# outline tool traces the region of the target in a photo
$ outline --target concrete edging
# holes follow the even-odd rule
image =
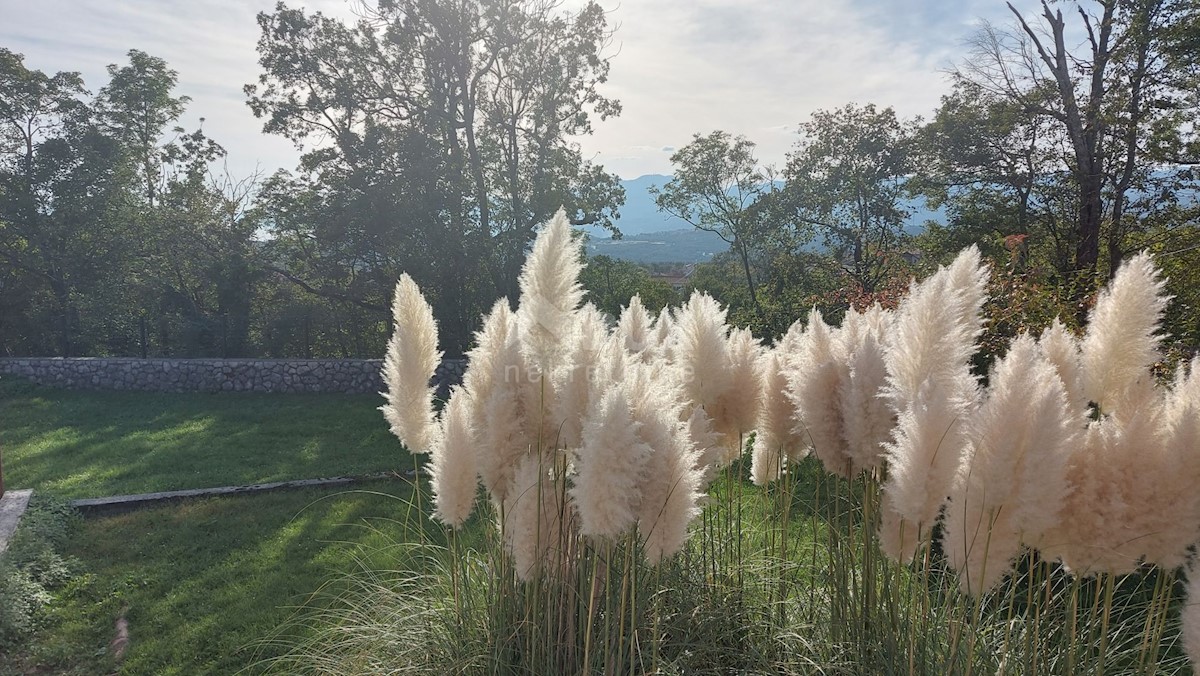
[[[16,530],[22,516],[26,510],[33,492],[31,488],[21,490],[7,490],[0,499],[0,554],[6,550],[9,542]]]
[[[250,495],[268,492],[343,485],[347,486],[385,479],[411,479],[416,475],[412,469],[400,474],[391,472],[369,475],[336,477],[276,482],[248,485],[171,491],[74,500],[69,503],[85,517],[120,514],[143,508],[200,498],[236,495]]]

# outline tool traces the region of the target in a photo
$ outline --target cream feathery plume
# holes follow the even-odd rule
[[[664,356],[670,361],[669,352],[669,344],[673,334],[674,323],[672,311],[670,307],[664,307],[654,319],[651,329],[654,342],[658,352]]]
[[[712,421],[702,406],[697,405],[692,408],[685,421],[688,433],[696,452],[696,457],[703,482],[702,486],[707,486],[716,475],[716,469],[720,466],[721,458],[725,456],[726,452],[721,442],[721,436],[713,430]]]
[[[703,471],[698,449],[688,432],[689,425],[680,420],[678,399],[670,387],[652,387],[634,384],[638,392],[630,395],[634,419],[639,425],[638,436],[652,450],[645,465],[638,491],[641,498],[638,513],[638,531],[643,543],[643,554],[648,563],[657,564],[681,550],[686,541],[690,524],[699,515],[703,481]]]
[[[467,352],[468,362],[463,377],[463,388],[470,396],[473,405],[470,407],[471,427],[476,430],[485,430],[484,405],[490,398],[497,381],[497,376],[503,376],[505,366],[500,362],[504,357],[505,347],[509,340],[510,329],[514,327],[511,310],[507,298],[501,298],[494,304],[492,309],[483,319],[482,327],[474,335],[474,347]]]
[[[651,333],[651,319],[641,301],[640,296],[635,295],[630,298],[629,305],[623,309],[617,324],[617,333],[623,337],[625,349],[632,354],[644,360],[643,354],[656,342]]]
[[[477,477],[475,465],[477,444],[470,422],[470,393],[461,388],[452,388],[438,425],[437,441],[433,446],[430,465],[431,483],[436,517],[444,523],[455,528],[460,527],[470,515],[473,509],[476,495]]]
[[[786,366],[787,396],[795,412],[794,434],[808,444],[827,471],[846,477],[850,477],[851,465],[843,436],[843,423],[839,401],[839,386],[842,379],[840,372],[845,366],[838,354],[833,331],[824,321],[820,313],[814,308],[809,314],[808,325],[797,341]]]
[[[574,323],[574,315],[583,298],[583,291],[577,280],[583,268],[578,245],[573,240],[570,225],[564,210],[560,209],[549,223],[542,228],[522,269],[519,279],[521,293],[518,308],[522,353],[532,367],[542,374],[550,374],[565,361]]]
[[[1180,502],[1177,520],[1181,528],[1190,529],[1200,526],[1200,491],[1194,490],[1200,483],[1200,433],[1200,356],[1192,359],[1187,369],[1180,364],[1173,385],[1165,397],[1162,430],[1171,455],[1179,465],[1177,480],[1182,485],[1188,487]],[[1179,539],[1188,540],[1190,534],[1186,532]]]
[[[729,389],[732,378],[728,348],[726,313],[712,297],[697,290],[679,311],[676,317],[675,330],[674,362],[680,370],[685,396],[692,404],[704,406],[711,416],[719,397]]]
[[[524,582],[538,577],[543,565],[563,556],[563,524],[571,520],[571,504],[560,499],[564,492],[557,483],[563,477],[561,472],[551,472],[554,461],[552,454],[527,453],[518,460],[511,477],[511,485],[504,500],[504,529],[517,575]]]
[[[776,480],[781,476],[786,464],[800,459],[800,454],[806,451],[807,446],[794,432],[795,410],[786,394],[787,382],[783,367],[783,357],[778,347],[762,357],[762,405],[758,421],[752,454],[751,477],[755,484],[761,486]]]
[[[1180,637],[1183,648],[1195,671],[1200,673],[1200,569],[1200,563],[1188,568],[1185,599],[1180,611]]]
[[[1143,409],[1143,414],[1124,420],[1109,416],[1090,423],[1084,432],[1083,441],[1072,454],[1068,468],[1069,489],[1061,520],[1043,536],[1041,550],[1044,556],[1061,560],[1065,568],[1077,575],[1086,576],[1103,572],[1118,575],[1135,572],[1139,568],[1148,532],[1133,521],[1134,513],[1150,508],[1144,501],[1153,501],[1160,473],[1155,471],[1161,460],[1158,449],[1140,445],[1155,438],[1150,427],[1153,416],[1149,409]]]
[[[1081,345],[1083,393],[1089,400],[1099,404],[1101,411],[1106,413],[1124,408],[1135,398],[1143,396],[1140,391],[1152,386],[1150,368],[1160,357],[1160,342],[1159,325],[1169,297],[1163,294],[1164,284],[1149,255],[1142,253],[1131,258],[1120,267],[1113,280],[1099,296],[1089,318],[1088,326]]]
[[[966,442],[961,422],[978,406],[978,383],[970,371],[970,361],[983,326],[981,314],[989,272],[973,246],[960,253],[949,267],[941,268],[925,281],[911,284],[910,293],[894,316],[886,353],[888,383],[884,391],[899,418],[890,441],[884,447],[889,473],[882,490],[880,542],[885,554],[907,562],[933,528],[952,485]]]
[[[900,413],[892,440],[885,445],[885,453],[888,460],[888,475],[881,497],[880,545],[883,552],[895,560],[906,562],[912,559],[918,547],[930,534],[951,487],[964,442],[959,416],[963,413],[962,408],[943,395],[931,383],[917,395],[915,402]]]
[[[976,341],[982,330],[982,307],[986,294],[988,268],[981,263],[978,250],[973,245],[960,253],[949,267],[941,268],[925,281],[912,284],[909,295],[901,304],[892,321],[892,339],[888,342],[887,359],[888,381],[886,392],[898,412],[915,399],[920,389],[930,380],[946,385],[961,384],[961,374],[969,371],[970,361],[977,349]]]
[[[580,518],[580,533],[586,536],[614,539],[632,527],[636,520],[640,501],[639,486],[645,465],[654,450],[637,436],[642,425],[633,419],[626,391],[619,387],[608,391],[603,398],[592,406],[584,426],[582,446],[575,455],[576,474],[569,492]]]
[[[722,444],[729,452],[722,461],[727,464],[741,456],[743,435],[754,429],[761,406],[761,379],[759,370],[762,351],[761,345],[748,329],[733,329],[729,335],[727,351],[730,376],[726,389],[718,395],[711,409],[707,409],[713,419],[714,428],[722,437]]]
[[[526,408],[530,397],[524,393],[533,387],[529,382],[529,370],[521,354],[517,331],[517,321],[506,305],[498,304],[485,324],[484,332],[489,338],[489,359],[479,364],[491,363],[487,398],[473,397],[477,433],[480,443],[477,449],[477,462],[480,480],[497,503],[503,502],[510,488],[513,469],[519,458],[531,450],[530,413]]]
[[[397,283],[392,308],[394,323],[383,366],[383,378],[388,390],[383,395],[388,402],[380,408],[389,423],[391,430],[412,453],[426,453],[430,449],[434,434],[434,415],[432,404],[435,391],[429,384],[443,355],[437,348],[438,340],[437,327],[431,308],[410,276],[404,273]]]
[[[608,337],[607,329],[600,311],[589,303],[584,305],[577,314],[577,325],[574,331],[575,338],[571,347],[567,367],[559,370],[555,376],[554,390],[556,395],[553,404],[553,422],[559,430],[561,446],[567,448],[579,448],[583,441],[582,433],[585,415],[589,409],[595,382],[600,377],[601,355]]]
[[[1050,326],[1043,331],[1038,341],[1039,348],[1047,360],[1055,367],[1057,374],[1063,382],[1072,408],[1082,415],[1086,415],[1088,400],[1084,395],[1083,390],[1081,358],[1079,342],[1059,319],[1055,318]]]
[[[887,381],[887,375],[884,346],[886,321],[884,312],[877,305],[865,315],[849,310],[845,321],[837,333],[839,345],[836,351],[846,366],[838,369],[839,381],[838,389],[843,438],[853,474],[879,466],[883,459],[884,445],[889,439],[897,418],[882,393]]]
[[[1058,523],[1068,488],[1068,463],[1080,431],[1077,417],[1071,413],[1066,390],[1053,365],[1045,359],[1032,337],[1023,334],[1013,341],[1007,354],[995,365],[986,399],[967,423],[968,449],[961,459],[946,511],[942,546],[952,566],[959,571],[962,590],[976,596],[990,589],[1011,570],[1011,562],[1019,555],[1023,541],[1035,546],[1045,532]]]

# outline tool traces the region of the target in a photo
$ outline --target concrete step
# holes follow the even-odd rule
[[[6,550],[9,542],[15,532],[20,520],[26,509],[33,491],[29,489],[22,490],[7,490],[0,499],[0,554]]]

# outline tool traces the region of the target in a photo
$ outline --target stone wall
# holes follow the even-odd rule
[[[0,373],[23,377],[39,385],[72,389],[109,390],[133,390],[167,392],[268,392],[377,393],[384,389],[380,374],[382,360],[214,359],[63,358],[0,358]],[[433,381],[443,396],[449,386],[461,382],[465,361],[447,359],[439,366]]]

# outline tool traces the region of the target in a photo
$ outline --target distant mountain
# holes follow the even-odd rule
[[[585,228],[591,238],[588,245],[588,255],[605,255],[621,259],[644,263],[665,262],[704,262],[716,254],[728,250],[728,245],[715,234],[697,230],[685,221],[659,211],[649,190],[651,186],[661,187],[673,177],[666,175],[645,175],[634,179],[620,181],[626,192],[626,202],[620,209],[621,218],[615,221],[624,238],[620,240],[611,240],[607,231],[600,228]],[[905,205],[914,211],[903,227],[910,234],[919,234],[928,220],[946,223],[945,210],[930,211],[926,206],[923,198],[916,198]]]
[[[709,261],[715,254],[728,250],[729,246],[717,234],[695,229],[685,223],[688,229],[683,229],[626,236],[618,240],[607,238],[593,238],[585,245],[588,256],[602,255],[638,263],[692,263]]]
[[[651,186],[661,187],[673,178],[668,175],[646,175],[633,179],[620,181],[625,190],[626,200],[619,210],[621,216],[615,223],[624,236],[629,236],[693,228],[687,222],[659,211],[649,190]],[[594,237],[609,237],[608,232],[599,228],[589,228],[587,232]]]

